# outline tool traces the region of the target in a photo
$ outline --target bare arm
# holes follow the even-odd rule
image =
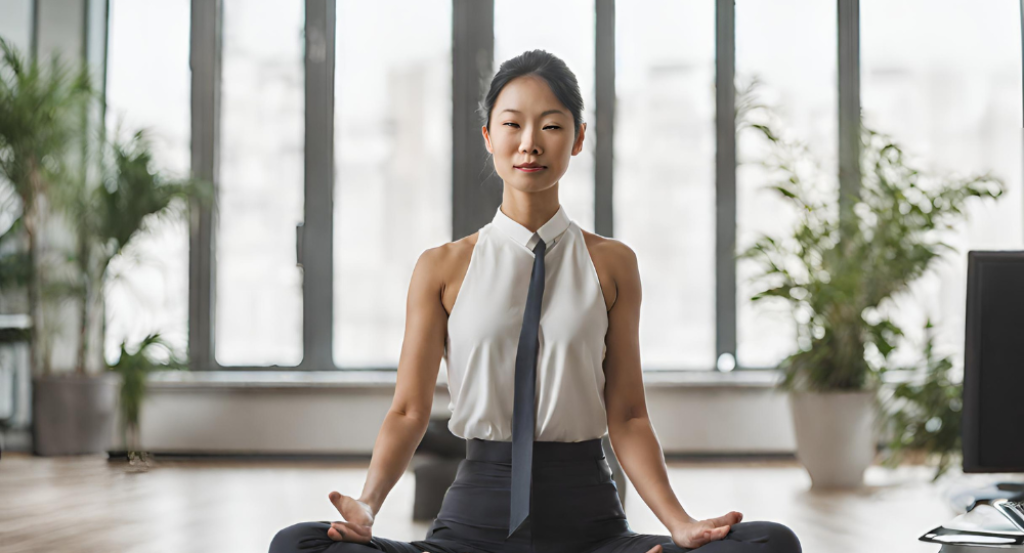
[[[387,495],[405,471],[427,428],[441,359],[445,343],[447,314],[441,302],[443,287],[442,271],[443,251],[439,248],[433,248],[424,252],[417,261],[409,287],[405,331],[398,368],[395,396],[376,439],[366,481],[359,500],[369,504],[375,516]]]
[[[645,502],[667,528],[694,520],[683,508],[670,487],[664,455],[647,413],[641,370],[639,342],[639,328],[641,289],[637,258],[631,249],[620,242],[608,241],[603,246],[609,259],[609,266],[615,267],[616,298],[609,315],[605,364],[606,381],[605,390],[609,435],[617,459]]]
[[[695,548],[724,537],[732,525],[742,521],[742,514],[734,510],[722,516],[704,520],[695,519],[685,511],[671,488],[663,453],[647,411],[642,375],[639,342],[639,327],[641,296],[641,285],[636,255],[627,245],[609,239],[604,245],[607,259],[614,271],[617,295],[609,315],[605,364],[606,382],[605,394],[610,442],[621,465],[643,500],[671,533],[674,542],[682,547]]]

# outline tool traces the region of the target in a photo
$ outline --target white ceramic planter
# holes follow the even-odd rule
[[[789,400],[797,445],[797,457],[808,471],[815,489],[855,488],[863,485],[863,474],[875,458],[877,438],[876,425],[875,391],[839,392],[802,392],[790,391]]]

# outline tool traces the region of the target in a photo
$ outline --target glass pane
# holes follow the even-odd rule
[[[994,2],[962,2],[950,0],[865,0],[861,2],[862,26],[862,102],[865,124],[893,136],[917,168],[938,174],[974,174],[990,171],[1005,182],[1009,192],[997,201],[970,202],[967,211],[970,220],[947,235],[946,241],[960,251],[946,256],[889,309],[910,340],[894,353],[893,362],[908,363],[920,358],[924,322],[929,315],[938,330],[936,348],[940,354],[953,354],[956,365],[962,366],[967,257],[968,250],[1024,249],[1024,200],[1022,187],[1021,76],[1020,3],[1010,0]]]
[[[646,0],[620,4],[616,9],[617,79],[614,210],[616,236],[636,251],[640,265],[644,301],[641,311],[641,355],[644,369],[711,369],[715,362],[715,177],[715,88],[715,15],[713,2],[674,2],[666,0]]]
[[[335,204],[334,361],[340,367],[397,366],[403,338],[408,289],[414,265],[422,251],[451,241],[451,1],[443,0],[373,3],[345,0],[338,3],[337,33],[335,130],[336,164]]]
[[[215,243],[216,259],[216,360],[223,365],[297,365],[302,358],[302,274],[296,263],[296,224],[303,220],[304,96],[303,38],[304,4],[296,0],[281,2],[266,0],[225,0],[223,8],[222,117],[220,150],[219,221]]]
[[[140,128],[146,128],[152,146],[156,168],[173,177],[186,177],[190,169],[190,95],[191,75],[189,66],[190,0],[140,3],[128,0],[110,0],[109,12],[106,97],[108,102],[107,125],[111,132],[125,139]],[[160,332],[180,354],[185,355],[188,341],[188,266],[189,239],[187,221],[149,220],[147,233],[136,236],[121,255],[112,260],[106,292],[106,332],[105,355],[110,362],[116,361],[123,339],[133,346],[151,332]]]
[[[804,142],[821,165],[824,185],[837,188],[838,163],[837,158],[837,24],[836,3],[817,0],[790,0],[768,3],[757,0],[736,0],[736,60],[737,82],[741,87],[755,77],[763,83],[757,93],[757,99],[772,106],[781,120],[777,129],[787,138]],[[773,367],[796,349],[796,328],[788,305],[781,301],[752,304],[750,297],[759,290],[750,284],[750,279],[758,270],[757,263],[748,260],[737,264],[737,294],[738,316],[737,365],[749,368]],[[773,192],[764,188],[771,180],[771,174],[757,163],[764,158],[764,140],[751,131],[739,133],[737,144],[737,251],[746,250],[763,232],[775,237],[790,235],[795,223],[796,213]]]
[[[29,0],[0,0],[0,14],[4,14],[0,19],[0,36],[17,48],[26,60],[29,55],[31,37],[32,7],[33,2]]]
[[[495,26],[494,71],[506,60],[530,50],[539,49],[545,50],[561,58],[577,78],[584,101],[583,121],[588,124],[582,151],[571,159],[568,170],[559,183],[559,199],[569,217],[582,228],[592,231],[594,227],[594,147],[596,136],[594,121],[595,85],[595,9],[593,0],[568,0],[557,2],[548,2],[541,0],[495,0],[494,13]],[[489,74],[485,86],[489,85]]]

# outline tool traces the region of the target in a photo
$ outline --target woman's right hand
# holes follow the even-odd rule
[[[371,528],[374,521],[374,514],[371,506],[364,502],[333,490],[329,495],[329,499],[345,520],[332,522],[327,534],[332,540],[339,541],[362,543],[369,543],[372,536]]]

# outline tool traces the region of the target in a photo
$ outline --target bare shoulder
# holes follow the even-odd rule
[[[597,264],[599,260],[611,270],[634,267],[637,265],[637,257],[634,251],[622,241],[592,233],[581,229],[588,249]]]
[[[606,296],[607,307],[609,311],[618,297],[620,287],[632,282],[638,278],[636,253],[627,245],[618,239],[606,237],[581,229],[587,247],[593,261]]]
[[[437,273],[441,282],[440,287],[441,300],[446,312],[450,314],[463,281],[468,269],[472,254],[479,236],[479,231],[460,239],[435,247],[433,255]]]
[[[467,257],[471,254],[479,236],[479,230],[460,239],[441,245],[436,248],[440,251],[442,256],[448,261],[457,261],[463,257]]]
[[[430,272],[444,280],[453,267],[458,266],[463,260],[467,261],[475,245],[478,233],[474,233],[461,239],[426,249],[421,255],[420,262],[427,266]]]

